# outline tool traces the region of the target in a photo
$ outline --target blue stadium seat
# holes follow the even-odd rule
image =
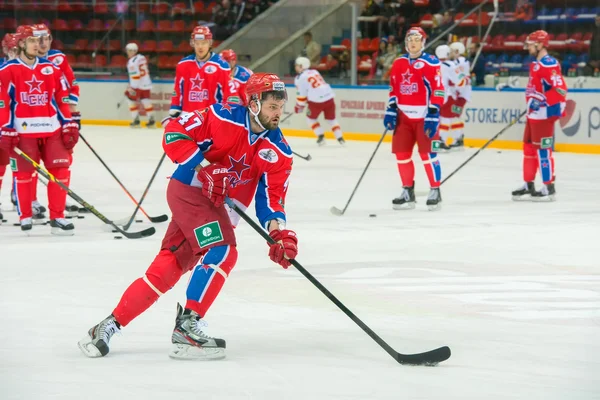
[[[498,57],[496,62],[500,64],[507,62],[508,62],[509,58],[509,57],[505,52]]]
[[[589,54],[581,54],[577,59],[577,63],[588,63],[589,61]]]
[[[342,37],[334,36],[332,39],[332,45],[341,45],[343,39]]]

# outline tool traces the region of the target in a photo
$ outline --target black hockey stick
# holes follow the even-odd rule
[[[136,200],[123,184],[112,171],[99,155],[81,133],[79,136],[110,174],[116,181],[125,192],[132,201],[137,205],[139,204]],[[167,221],[170,218],[165,214],[153,217],[149,216],[144,209],[140,206],[139,210],[153,223],[159,223]]]
[[[354,322],[394,359],[400,364],[409,365],[423,365],[432,366],[448,359],[451,354],[450,348],[446,346],[422,353],[412,354],[401,354],[396,351],[371,329],[326,288],[296,260],[290,260],[293,266],[301,273],[343,312]],[[226,204],[232,209],[269,243],[276,243],[266,232],[229,198],[226,198]]]
[[[91,205],[75,193],[68,187],[54,177],[51,173],[47,171],[36,162],[18,148],[15,148],[14,151],[28,162],[44,177],[49,181],[55,182],[57,184],[74,200],[87,209],[98,218],[106,224],[113,226],[116,230],[124,236],[130,239],[136,239],[146,237],[153,235],[156,231],[154,226],[139,232],[127,232],[121,228],[102,214]]]
[[[122,228],[127,231],[133,222],[138,211],[141,207],[141,205],[145,198],[164,160],[167,154],[163,152],[163,154],[151,178],[140,199],[137,203],[136,207],[132,215],[127,223]]]
[[[388,131],[387,128],[383,133],[378,143],[361,175],[350,196],[346,204],[342,210],[334,206],[330,207],[330,212],[335,215],[340,216],[344,215],[363,178],[367,171],[378,150]]]
[[[517,123],[528,111],[523,111],[516,119],[512,121],[499,132],[495,135],[479,149],[466,160],[458,167],[444,179],[442,181],[439,185],[442,185],[468,163],[493,142],[501,135],[507,130]]]

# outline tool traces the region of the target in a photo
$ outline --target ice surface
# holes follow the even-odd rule
[[[29,238],[11,224],[17,220],[16,212],[4,212],[8,222],[0,227],[0,399],[220,399],[600,399],[600,264],[597,248],[600,236],[600,156],[556,154],[558,201],[551,204],[513,203],[509,193],[521,183],[521,153],[488,149],[442,187],[443,209],[439,212],[426,212],[423,196],[413,211],[391,211],[391,199],[400,193],[399,177],[388,144],[383,145],[345,216],[330,215],[330,206],[343,207],[376,143],[351,142],[343,149],[332,141],[318,149],[312,139],[290,139],[295,151],[313,156],[312,162],[296,159],[286,206],[290,226],[300,237],[298,260],[385,340],[400,352],[413,353],[449,344],[454,355],[436,368],[400,366],[295,270],[284,270],[269,261],[265,242],[242,221],[238,230],[240,261],[207,317],[209,333],[227,339],[227,359],[215,362],[182,362],[167,358],[177,301],[185,301],[186,277],[147,312],[112,339],[110,356],[102,359],[86,359],[75,345],[90,327],[109,314],[130,282],[142,275],[157,252],[167,224],[156,224],[157,234],[144,240],[115,240],[91,214],[76,222],[75,237],[52,237],[48,227],[35,226]],[[84,135],[134,195],[140,196],[161,156],[160,131],[85,126]],[[72,189],[111,219],[128,217],[135,207],[82,142],[76,147]],[[143,206],[151,216],[168,213],[164,192],[172,165],[166,161]],[[440,156],[446,175],[470,155],[469,150]],[[427,191],[425,176],[417,160],[417,191]],[[8,178],[1,196],[4,211],[10,208]],[[45,187],[39,186],[39,198],[45,204]],[[145,223],[132,226],[135,230],[150,226]]]

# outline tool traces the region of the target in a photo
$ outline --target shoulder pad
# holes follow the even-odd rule
[[[267,140],[277,148],[281,154],[289,158],[292,158],[292,152],[291,148],[285,139],[282,132],[280,128],[269,131],[265,138]]]
[[[554,58],[548,55],[547,55],[543,57],[539,62],[540,65],[546,67],[550,67],[557,66],[558,64],[557,60]]]
[[[433,66],[440,65],[440,60],[435,56],[431,54],[425,53],[424,53],[418,58],[424,61],[428,64]]]
[[[242,66],[237,66],[236,75],[235,73],[235,78],[243,82],[246,82],[250,77],[252,75],[248,69]]]
[[[48,57],[58,55],[64,55],[64,53],[62,51],[54,49],[50,49],[47,55]]]
[[[222,59],[220,55],[217,53],[213,53],[212,55],[207,62],[212,62],[216,64],[223,69],[228,70],[230,70],[230,67],[228,63]]]
[[[191,54],[193,55],[189,55],[183,58],[178,62],[181,63],[189,61],[194,61],[195,59],[195,55]]]
[[[236,125],[245,126],[246,108],[238,104],[226,103],[217,103],[210,106],[210,108],[215,116],[221,120],[229,122]]]

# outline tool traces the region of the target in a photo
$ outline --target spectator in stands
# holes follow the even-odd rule
[[[412,24],[417,24],[419,21],[419,13],[415,4],[413,0],[397,0],[400,5],[398,12],[398,19],[397,21],[398,25],[394,32],[398,37],[404,37],[406,32],[410,28]]]
[[[241,28],[251,21],[254,16],[252,12],[252,7],[248,5],[245,0],[236,0],[232,8],[232,13],[234,16],[233,30],[234,32]]]
[[[379,43],[379,47],[378,51],[374,52],[372,56],[371,70],[368,77],[370,80],[375,79],[382,79],[384,71],[384,60],[387,53],[387,48],[388,40],[385,38],[381,38]]]
[[[311,32],[306,32],[304,35],[305,48],[302,51],[302,56],[306,56],[311,62],[311,68],[315,68],[319,65],[321,56],[321,45],[317,43],[317,42],[313,40],[313,36]]]
[[[518,20],[531,20],[533,17],[533,5],[529,3],[525,4],[519,5],[515,14],[515,19]]]
[[[463,0],[441,0],[442,5],[443,9],[447,11],[453,9],[455,10],[462,4]]]
[[[485,85],[485,62],[482,54],[481,53],[476,62],[472,68],[472,71],[475,76],[475,80],[473,86]],[[469,47],[469,56],[468,58],[471,66],[473,62],[478,51],[479,51],[480,45],[479,43],[471,43]]]
[[[385,80],[389,79],[389,72],[391,68],[393,63],[398,56],[398,46],[397,46],[391,42],[387,44],[387,52],[383,59],[383,68],[384,66],[383,77]]]
[[[222,1],[213,8],[213,12],[212,21],[215,25],[213,29],[213,34],[216,40],[224,40],[233,33],[233,26],[235,22],[235,15],[231,9],[231,5],[229,0],[220,0]]]
[[[383,0],[365,0],[363,4],[363,10],[362,8],[361,16],[367,17],[382,16],[383,4]],[[360,24],[360,30],[363,38],[373,38],[378,36],[379,32],[379,24],[375,22],[361,21]]]
[[[325,68],[327,72],[327,76],[333,77],[334,76],[339,76],[339,74],[338,67],[339,63],[331,53],[327,55]]]
[[[591,72],[593,73],[596,69],[600,69],[600,14],[595,17],[595,30],[593,31],[593,35],[590,44],[589,61],[589,65],[595,70]]]
[[[437,13],[432,16],[432,28],[430,36],[433,37],[437,37],[442,31],[441,27],[443,24],[443,15],[438,13]]]

